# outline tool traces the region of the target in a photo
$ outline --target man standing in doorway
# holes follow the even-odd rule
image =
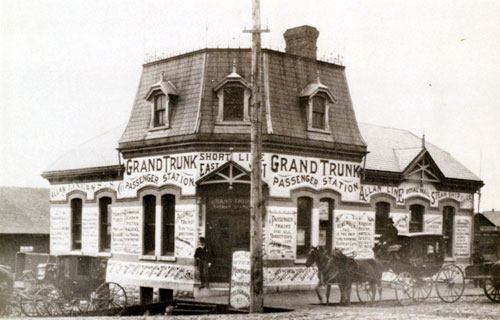
[[[200,237],[199,242],[199,246],[195,252],[195,258],[198,268],[200,275],[201,284],[200,288],[209,287],[209,269],[211,265],[211,257],[209,252],[206,246],[204,237]]]

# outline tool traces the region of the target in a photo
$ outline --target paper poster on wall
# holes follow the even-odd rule
[[[358,217],[358,250],[356,258],[373,258],[373,252],[375,228],[375,212],[362,212]]]
[[[232,259],[232,266],[230,287],[229,302],[230,307],[237,309],[247,309],[250,305],[250,251],[234,251]]]
[[[424,232],[438,234],[442,234],[442,217],[441,215],[437,215],[425,214],[424,217]]]
[[[99,225],[98,220],[99,213],[97,207],[83,207],[82,214],[82,252],[89,253],[97,253],[99,249],[98,246]]]
[[[111,230],[111,253],[124,253],[124,223],[126,212],[121,208],[114,208],[112,213]]]
[[[334,247],[340,249],[344,252],[350,252],[357,251],[358,247],[358,218],[356,212],[346,211],[340,211],[336,210],[334,219],[335,223],[335,232]]]
[[[194,256],[196,240],[196,223],[195,219],[196,211],[196,206],[177,206],[175,214],[175,257],[182,257],[191,258]]]
[[[71,223],[70,208],[51,208],[50,213],[50,249],[51,253],[58,252],[67,252],[71,250],[71,238],[70,225]]]
[[[295,259],[295,252],[296,216],[293,212],[286,208],[284,209],[269,207],[268,209],[267,216],[268,220],[266,224],[268,232],[267,240],[267,250],[265,250],[269,259]],[[302,229],[300,237],[301,237],[300,242],[305,242],[305,230]]]
[[[398,229],[398,234],[405,234],[409,233],[409,213],[391,213],[391,215],[390,215],[394,222],[394,226]]]
[[[466,257],[470,256],[471,236],[471,217],[467,217],[455,216],[455,242],[454,255],[458,257]]]
[[[118,253],[139,254],[141,253],[140,232],[140,220],[141,207],[113,207],[111,234],[111,252]]]

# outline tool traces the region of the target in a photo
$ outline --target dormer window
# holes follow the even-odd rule
[[[159,127],[164,126],[166,125],[165,121],[166,119],[165,115],[166,109],[166,98],[164,94],[158,94],[153,98],[154,100],[154,108],[153,123],[154,127]]]
[[[160,81],[152,86],[144,98],[151,103],[151,115],[150,130],[167,129],[170,127],[170,116],[176,100],[178,96],[177,90],[171,81],[167,79],[166,74],[162,73]]]
[[[310,84],[303,89],[300,95],[301,100],[306,108],[308,129],[310,131],[325,133],[330,133],[329,118],[329,108],[337,101],[327,86],[323,85],[320,81],[318,71],[318,77],[317,82]]]
[[[249,99],[251,94],[250,87],[250,83],[238,74],[236,72],[236,62],[233,60],[233,72],[217,84],[214,90],[217,94],[218,100],[218,110],[216,124],[231,125],[249,124]]]

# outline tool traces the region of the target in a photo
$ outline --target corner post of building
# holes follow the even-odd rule
[[[260,0],[252,0],[252,7],[253,29],[243,31],[248,33],[252,33],[251,81],[252,85],[251,110],[251,192],[250,211],[251,219],[250,223],[251,227],[250,262],[250,313],[261,313],[264,311],[263,300],[263,269],[262,246],[262,221],[265,208],[262,193],[262,168],[261,164],[262,152],[262,74],[261,33],[269,30],[262,30],[260,20]]]

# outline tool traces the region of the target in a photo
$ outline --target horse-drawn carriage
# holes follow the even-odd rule
[[[465,278],[482,282],[483,289],[484,293],[491,301],[495,302],[500,303],[500,260],[496,262],[484,262],[479,264],[475,264],[465,267]]]
[[[310,253],[306,265],[311,266],[315,261],[319,272],[319,286],[327,285],[327,303],[329,292],[329,284],[338,283],[341,293],[341,302],[349,304],[351,284],[355,282],[357,295],[360,302],[374,302],[377,290],[381,299],[382,288],[389,288],[394,290],[398,302],[404,306],[414,301],[418,302],[423,301],[429,297],[434,286],[441,300],[445,302],[454,302],[460,298],[465,288],[464,274],[460,268],[453,264],[444,264],[444,248],[442,235],[418,233],[404,235],[398,235],[397,244],[386,247],[380,246],[374,249],[375,259],[368,259],[356,260],[345,256],[340,250],[336,250],[332,253],[327,253],[317,248],[313,248]],[[393,274],[390,278],[382,277],[387,274]],[[322,300],[320,293],[316,290],[318,297]]]
[[[55,261],[37,265],[36,275],[30,278],[23,274],[23,281],[16,281],[17,284],[21,284],[22,290],[18,290],[17,298],[20,310],[27,316],[52,316],[85,314],[113,315],[120,314],[127,305],[127,298],[125,290],[117,283],[105,282],[107,259],[105,258],[82,255],[62,255],[53,257]]]

